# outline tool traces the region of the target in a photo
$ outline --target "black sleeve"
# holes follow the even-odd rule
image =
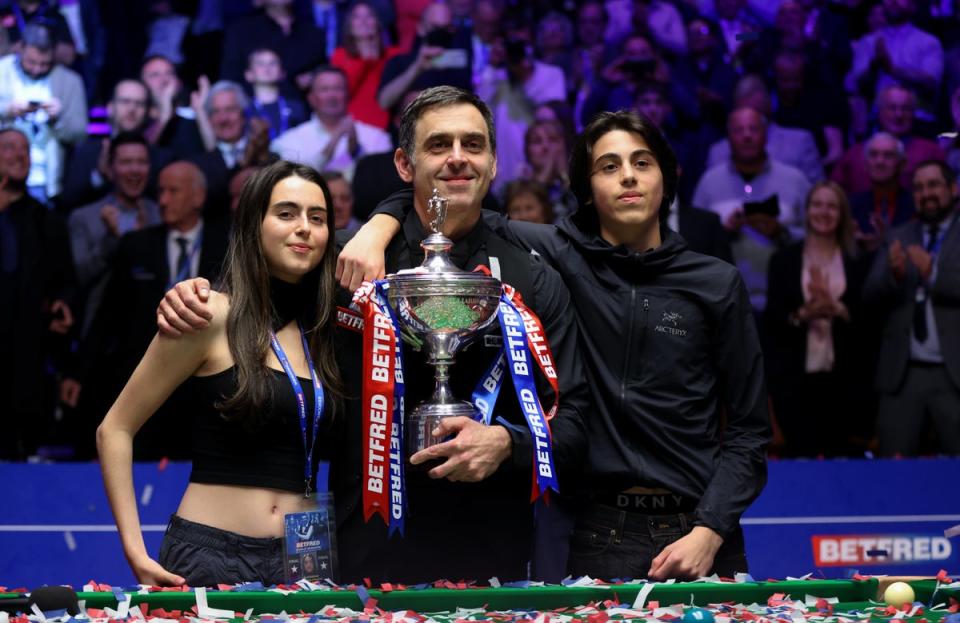
[[[93,202],[104,196],[109,189],[109,182],[105,179],[102,186],[98,188],[91,183],[91,175],[96,166],[97,158],[99,154],[99,145],[95,155],[89,144],[85,143],[76,147],[71,155],[65,168],[62,191],[57,198],[58,204],[68,211]]]
[[[723,432],[718,463],[696,511],[696,524],[709,527],[725,538],[734,532],[743,513],[762,491],[767,479],[766,448],[770,438],[770,428],[763,360],[752,309],[746,288],[739,274],[735,274],[719,313],[714,336],[714,363],[720,383],[722,401],[726,411],[726,426]]]
[[[47,284],[45,290],[51,300],[61,299],[65,301],[76,315],[78,311],[75,299],[77,293],[75,265],[73,260],[67,227],[63,219],[58,213],[51,211],[45,211],[45,253],[52,254],[46,265],[49,271],[46,277]]]
[[[587,441],[585,418],[588,410],[589,400],[584,372],[577,348],[578,332],[572,300],[558,273],[535,257],[530,257],[535,300],[529,306],[541,320],[547,339],[555,360],[560,391],[560,402],[556,416],[550,422],[550,428],[557,476],[562,492],[566,492],[565,483],[571,483],[577,474],[586,455]],[[524,425],[506,426],[514,445],[509,467],[528,471],[533,461],[533,443],[528,426]],[[545,412],[549,410],[554,398],[552,390],[543,375],[537,373],[538,393]]]

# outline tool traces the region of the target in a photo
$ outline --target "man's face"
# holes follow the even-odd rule
[[[22,69],[30,78],[35,79],[41,78],[47,75],[51,70],[53,66],[53,50],[43,51],[31,46],[25,46],[20,54],[20,58]]]
[[[944,178],[939,166],[929,165],[918,168],[914,173],[913,180],[913,196],[918,215],[921,220],[928,223],[935,223],[941,221],[951,210],[957,194],[957,187],[956,180],[948,180]]]
[[[741,109],[731,114],[728,123],[728,135],[734,160],[745,161],[754,161],[762,157],[765,149],[766,133],[761,115],[753,109]]]
[[[315,114],[319,117],[325,119],[337,119],[342,117],[346,114],[347,98],[347,85],[343,76],[337,72],[327,71],[317,75],[314,79],[308,97],[308,101]]]
[[[478,210],[496,173],[496,159],[489,142],[487,125],[480,111],[472,105],[464,103],[431,108],[421,115],[416,125],[414,136],[414,153],[412,159],[398,149],[394,159],[403,181],[412,182],[416,197],[425,203],[434,188],[450,200],[448,208],[452,210]]]
[[[25,136],[16,131],[7,131],[0,134],[0,177],[5,177],[18,185],[22,185],[28,177],[30,166],[29,144]]]
[[[194,166],[185,163],[173,163],[162,170],[158,179],[158,203],[161,209],[162,217],[165,224],[171,227],[175,227],[185,224],[192,224],[199,215],[204,202],[205,194],[203,190],[196,182],[197,173]]]
[[[804,70],[802,62],[797,59],[789,57],[779,57],[775,62],[775,74],[777,91],[782,94],[797,94],[802,92],[804,84]]]
[[[626,40],[623,47],[623,54],[625,58],[631,61],[648,61],[656,59],[656,54],[651,44],[646,38],[638,36],[633,36]]]
[[[512,198],[506,209],[508,217],[512,220],[524,221],[536,223],[546,223],[545,213],[544,207],[541,203],[539,198],[533,193],[529,192],[522,192]]]
[[[898,88],[892,88],[881,92],[878,104],[878,122],[883,130],[897,136],[904,136],[911,132],[914,119],[914,102],[911,92]]]
[[[641,94],[637,97],[636,104],[637,109],[651,120],[657,127],[662,129],[665,122],[670,111],[670,104],[661,94],[655,91],[648,91]]]
[[[328,182],[328,186],[332,198],[334,218],[334,227],[337,229],[342,229],[347,227],[352,217],[353,201],[353,194],[350,186],[344,178],[338,178]]]
[[[640,135],[622,130],[613,130],[600,137],[592,147],[591,192],[602,230],[613,231],[646,227],[657,220],[664,193],[662,171],[653,153]]]
[[[146,146],[136,143],[128,143],[117,147],[111,167],[112,178],[117,192],[127,198],[132,200],[139,199],[142,195],[148,180],[150,167],[149,154]]]
[[[902,157],[899,152],[895,140],[884,136],[877,136],[866,145],[866,164],[867,172],[872,184],[877,185],[889,184],[898,177],[902,161]]]
[[[895,24],[900,24],[908,21],[913,14],[915,9],[914,0],[883,0],[883,4],[884,12],[889,22]]]
[[[444,4],[434,3],[427,6],[423,13],[422,22],[422,28],[424,34],[436,29],[450,29],[453,24],[453,16],[450,7]]]
[[[602,5],[598,3],[591,2],[583,5],[579,12],[577,22],[577,30],[580,41],[583,45],[588,47],[603,42],[604,35],[607,24],[606,14]]]
[[[108,105],[108,111],[113,128],[118,131],[137,131],[142,127],[146,116],[148,101],[148,93],[142,85],[136,82],[128,81],[122,81],[116,86],[112,100]]]
[[[151,60],[143,66],[141,73],[141,79],[148,87],[153,97],[157,97],[168,88],[172,85],[178,85],[178,79],[173,65],[168,61],[162,58],[156,58]]]
[[[480,40],[488,44],[493,42],[499,36],[502,13],[493,3],[484,0],[477,3],[473,13],[473,30]]]
[[[270,51],[261,51],[253,55],[248,68],[245,74],[246,81],[251,84],[278,84],[283,78],[283,71],[280,59],[277,54]]]
[[[210,120],[215,138],[221,141],[232,143],[238,141],[242,137],[245,126],[245,117],[236,94],[232,91],[223,91],[213,94],[210,103]]]

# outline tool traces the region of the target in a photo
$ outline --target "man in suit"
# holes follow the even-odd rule
[[[156,331],[155,309],[170,285],[184,279],[199,276],[215,281],[226,253],[228,233],[226,224],[203,217],[206,188],[204,176],[196,165],[182,160],[166,166],[159,175],[159,202],[162,224],[129,233],[120,240],[113,266],[113,273],[102,303],[85,344],[83,360],[91,363],[80,368],[88,373],[81,399],[81,407],[91,428],[85,451],[92,451],[92,432],[145,352]],[[176,393],[136,437],[134,450],[136,458],[187,457],[182,412],[174,407],[177,399]]]
[[[929,418],[936,432],[940,451],[955,455],[960,454],[960,273],[955,269],[960,263],[960,229],[956,207],[958,192],[955,173],[942,161],[927,161],[918,165],[913,176],[913,194],[918,218],[891,231],[888,241],[877,255],[864,289],[864,298],[868,303],[884,305],[888,312],[877,373],[877,388],[881,394],[877,428],[882,456],[915,455],[921,448],[921,437]]]
[[[248,98],[239,83],[220,81],[211,86],[198,113],[198,125],[210,133],[212,147],[208,151],[191,156],[187,159],[196,164],[204,175],[207,183],[206,207],[208,215],[224,216],[229,212],[229,183],[232,176],[245,167],[265,164],[269,153],[269,128],[266,122],[258,118],[247,120],[246,112],[249,108]]]
[[[856,237],[859,243],[870,252],[875,251],[884,240],[886,231],[891,227],[895,227],[913,218],[915,213],[912,196],[899,185],[899,177],[905,162],[903,143],[892,134],[881,131],[873,135],[865,144],[866,171],[870,181],[871,188],[867,191],[850,195],[851,214],[857,225]]]
[[[78,146],[69,158],[65,173],[63,189],[57,200],[58,205],[67,211],[100,200],[114,190],[110,173],[111,165],[109,157],[111,141],[121,133],[138,133],[144,130],[150,95],[145,84],[138,80],[128,79],[120,82],[116,85],[107,108],[110,131],[110,137],[91,136]],[[149,144],[149,160],[155,168],[149,178],[146,193],[155,197],[156,172],[171,159],[169,150]]]
[[[51,420],[50,402],[45,397],[50,394],[50,374],[46,372],[49,355],[57,334],[66,334],[73,322],[69,304],[74,272],[65,226],[58,214],[47,209],[27,192],[26,182],[30,168],[30,147],[27,137],[17,129],[0,129],[0,351],[0,447],[0,460],[21,460],[32,454]]]

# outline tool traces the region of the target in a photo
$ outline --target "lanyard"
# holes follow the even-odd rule
[[[287,104],[284,96],[278,96],[277,102],[279,114],[279,122],[278,127],[274,128],[271,123],[269,130],[270,139],[275,138],[289,129],[289,119],[292,113],[291,109]],[[268,114],[263,105],[254,99],[253,106],[258,117],[264,118],[269,120]]]
[[[317,376],[310,352],[308,343],[302,328],[298,322],[305,358],[309,369],[314,391],[314,411],[311,442],[308,447],[307,434],[308,425],[304,393],[298,378],[275,333],[271,331],[271,345],[276,356],[287,375],[297,399],[298,412],[305,456],[304,474],[305,486],[304,498],[309,497],[312,478],[312,459],[320,422],[323,416],[324,402],[324,392]]]

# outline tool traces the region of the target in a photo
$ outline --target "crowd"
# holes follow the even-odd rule
[[[661,217],[692,249],[733,263],[746,284],[762,344],[777,435],[772,451],[784,456],[960,454],[960,373],[957,191],[960,145],[960,4],[950,0],[608,0],[510,2],[506,0],[298,0],[150,2],[12,0],[0,10],[0,241],[0,459],[95,457],[94,431],[139,361],[157,328],[156,306],[170,285],[196,275],[218,280],[241,188],[254,172],[278,157],[321,170],[331,191],[335,228],[355,231],[391,192],[407,187],[394,166],[401,112],[425,88],[448,84],[474,92],[492,109],[498,170],[484,205],[517,220],[550,223],[578,213],[568,165],[575,138],[600,111],[630,109],[641,112],[660,129],[678,155],[678,197]],[[135,457],[190,458],[176,392],[137,440]]]

